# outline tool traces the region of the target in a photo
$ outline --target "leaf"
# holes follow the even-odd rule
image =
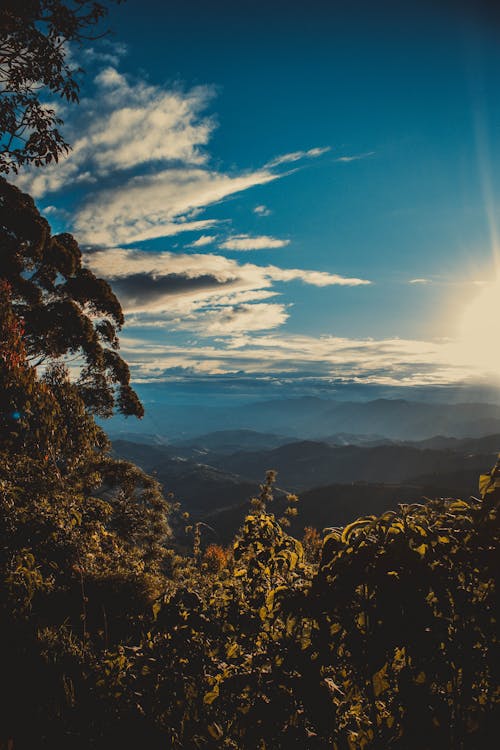
[[[386,662],[382,668],[373,675],[372,679],[375,697],[377,697],[387,690],[390,686],[390,682],[387,678],[387,668],[388,666]]]
[[[422,543],[422,544],[417,547],[413,548],[422,558],[425,557],[426,552],[428,548],[427,544]]]
[[[479,482],[479,492],[483,498],[490,490],[490,486],[492,482],[492,478],[490,474],[480,475]]]
[[[343,543],[347,543],[349,541],[352,534],[356,529],[360,529],[366,526],[366,525],[372,521],[362,518],[355,521],[347,525],[344,529],[342,533],[341,539]]]
[[[159,613],[161,609],[161,603],[159,602],[155,602],[152,607],[153,619],[156,620]]]
[[[465,502],[461,500],[454,500],[451,504],[450,506],[450,510],[454,511],[469,510],[469,505]]]
[[[266,598],[266,606],[269,611],[272,611],[273,607],[274,601],[275,590],[272,590],[267,593]]]
[[[219,696],[219,687],[218,683],[216,683],[213,689],[205,694],[203,699],[203,703],[206,705],[211,705]]]
[[[208,725],[208,731],[211,737],[216,740],[220,740],[223,736],[223,731],[219,724],[215,723]]]

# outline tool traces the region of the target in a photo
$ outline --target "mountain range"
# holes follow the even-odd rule
[[[293,523],[296,534],[308,524],[320,528],[349,522],[360,515],[381,512],[401,502],[418,501],[425,497],[452,496],[468,496],[477,492],[478,476],[492,467],[500,450],[500,433],[476,438],[457,438],[438,436],[420,441],[395,441],[380,435],[354,436],[343,433],[334,435],[323,441],[299,440],[273,433],[262,433],[246,430],[208,432],[198,437],[160,445],[152,435],[151,442],[113,441],[114,454],[136,463],[159,480],[165,492],[171,493],[194,518],[209,523],[223,541],[237,530],[249,508],[249,499],[259,494],[259,485],[268,469],[277,470],[276,513],[284,509],[286,492],[299,493],[299,518]],[[357,440],[359,444],[345,444],[345,440]]]
[[[422,440],[438,435],[458,438],[477,437],[500,432],[500,405],[484,403],[431,403],[398,399],[379,399],[368,401],[338,401],[313,397],[253,402],[237,405],[180,404],[164,402],[145,402],[146,414],[143,420],[133,423],[124,418],[115,417],[104,425],[113,438],[141,436],[141,442],[145,435],[154,436],[157,442],[168,442],[190,439],[206,433],[209,424],[211,432],[249,430],[267,434],[281,435],[300,440],[322,440],[326,437],[342,433],[361,436],[376,435],[392,440]]]

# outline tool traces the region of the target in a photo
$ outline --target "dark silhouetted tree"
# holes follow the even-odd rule
[[[44,165],[56,160],[70,148],[59,131],[62,122],[53,106],[47,103],[47,96],[58,96],[69,102],[77,102],[79,89],[77,77],[81,70],[69,64],[67,42],[83,43],[107,13],[105,4],[91,0],[2,0],[0,7],[0,172],[16,172],[22,164]]]
[[[9,285],[13,315],[22,327],[27,354],[33,364],[47,363],[69,354],[81,357],[82,368],[78,383],[79,392],[89,410],[93,413],[105,417],[111,414],[115,405],[122,414],[143,416],[143,407],[129,383],[130,377],[128,366],[117,352],[119,345],[117,334],[124,321],[120,304],[107,282],[98,278],[88,269],[83,267],[80,248],[70,233],[52,236],[48,222],[41,216],[31,197],[0,178],[0,278]]]

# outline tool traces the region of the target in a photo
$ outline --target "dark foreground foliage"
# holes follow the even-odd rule
[[[116,494],[95,493],[105,480],[105,458],[92,487],[84,464],[74,480],[67,473],[61,485],[58,473],[41,460],[5,458],[1,481],[2,674],[8,687],[1,727],[4,746],[20,750],[36,748],[232,748],[237,749],[356,748],[489,748],[498,728],[497,575],[498,529],[496,511],[499,481],[493,476],[483,483],[484,500],[441,500],[359,520],[343,529],[332,529],[321,542],[321,560],[317,563],[318,538],[310,531],[304,545],[288,535],[270,511],[272,474],[230,549],[201,548],[201,527],[187,528],[195,541],[192,555],[167,550],[164,529],[155,527],[153,487],[137,492],[138,476],[131,467],[114,466],[124,487]]]

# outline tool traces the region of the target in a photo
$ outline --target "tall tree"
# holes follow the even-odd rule
[[[48,363],[69,354],[80,357],[82,368],[78,383],[80,395],[91,412],[104,417],[110,416],[115,405],[123,415],[143,416],[143,407],[130,385],[130,374],[128,366],[118,353],[119,344],[117,334],[124,321],[121,305],[107,282],[98,278],[87,268],[83,268],[80,247],[70,234],[51,235],[49,223],[40,215],[31,197],[0,178],[0,278],[10,286],[12,301],[12,312],[23,329],[27,354],[33,364]]]

